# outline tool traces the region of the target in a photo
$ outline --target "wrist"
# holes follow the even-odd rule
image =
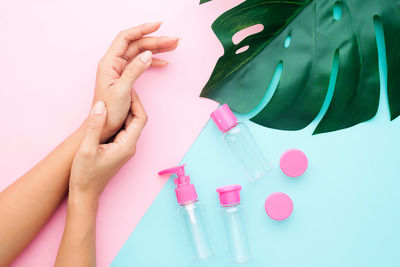
[[[95,212],[96,214],[98,207],[98,197],[92,195],[75,193],[70,191],[68,197],[68,209],[74,211],[82,213]]]

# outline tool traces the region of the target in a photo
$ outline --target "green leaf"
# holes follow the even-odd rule
[[[200,4],[202,4],[210,1],[212,0],[200,0]]]
[[[334,93],[328,109],[316,128],[314,133],[322,133],[347,128],[368,120],[375,116],[378,107],[380,88],[377,48],[374,25],[374,19],[382,23],[385,35],[388,69],[388,96],[392,120],[400,115],[400,29],[400,1],[390,0],[322,0],[314,1],[310,0],[274,1],[248,0],[223,14],[213,23],[212,28],[224,47],[224,55],[219,59],[209,80],[200,96],[211,98],[221,103],[227,103],[235,112],[246,113],[255,108],[263,98],[278,64],[282,61],[283,71],[279,84],[271,99],[263,109],[251,120],[263,126],[285,130],[299,130],[310,124],[319,113],[326,97],[334,54],[339,53],[339,68]],[[232,41],[232,37],[236,32],[256,24],[263,24],[264,28],[261,32],[247,37],[235,45]],[[334,17],[334,7],[341,11],[341,17]],[[237,50],[248,45],[249,49],[236,55]],[[292,38],[287,48],[284,44],[288,36]]]

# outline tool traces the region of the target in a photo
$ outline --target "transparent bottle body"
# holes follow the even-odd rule
[[[213,253],[208,235],[208,231],[206,227],[204,213],[202,206],[199,201],[190,202],[181,204],[179,208],[179,214],[189,242],[191,246],[192,253],[195,259],[201,260],[206,259],[211,257]]]
[[[245,218],[245,213],[243,207],[239,204],[228,206],[221,206],[222,214],[226,231],[226,235],[228,255],[228,261],[236,263],[240,263],[248,261],[251,257],[250,249],[246,227]]]
[[[265,158],[261,150],[257,144],[253,136],[248,128],[245,124],[239,123],[238,124],[223,134],[223,138],[225,142],[229,148],[244,168],[246,175],[250,181],[253,181],[263,177],[272,169],[272,167]]]

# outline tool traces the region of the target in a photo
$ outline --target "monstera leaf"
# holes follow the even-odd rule
[[[377,47],[374,22],[382,23],[385,38],[388,72],[388,97],[392,121],[400,114],[400,0],[278,0],[247,0],[221,15],[212,25],[212,29],[224,47],[224,54],[219,59],[208,82],[203,89],[201,96],[213,99],[221,103],[227,103],[236,112],[247,113],[256,107],[264,96],[278,64],[283,63],[283,71],[277,88],[267,105],[251,120],[266,127],[285,130],[299,130],[311,123],[320,111],[326,97],[334,55],[338,54],[339,66],[334,93],[327,110],[313,133],[322,133],[347,128],[368,120],[374,117],[378,109],[380,88]],[[232,36],[239,31],[256,24],[263,24],[263,30],[245,38],[237,44],[232,43]],[[341,14],[334,16],[333,7],[340,7]],[[286,42],[289,35],[290,45]]]

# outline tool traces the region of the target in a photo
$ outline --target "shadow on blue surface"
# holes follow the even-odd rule
[[[268,177],[255,183],[248,182],[239,166],[223,145],[220,132],[210,120],[181,162],[187,164],[187,171],[196,187],[199,196],[206,208],[215,254],[212,259],[198,263],[192,260],[177,218],[177,206],[172,178],[165,186],[113,262],[111,266],[137,266],[144,267],[233,266],[225,261],[225,245],[216,188],[222,185],[237,183],[242,185],[242,200],[246,208],[253,260],[240,266],[299,266],[303,267],[326,266],[400,266],[398,254],[400,235],[399,191],[400,185],[400,167],[398,154],[400,150],[400,119],[390,122],[386,89],[386,68],[382,28],[377,27],[377,34],[380,58],[381,92],[379,111],[374,119],[346,130],[312,136],[313,131],[329,104],[329,92],[323,109],[315,121],[302,131],[292,132],[264,128],[248,121],[252,114],[238,116],[240,120],[248,125],[267,157],[275,167]],[[286,149],[298,148],[304,151],[309,159],[309,170],[300,178],[287,178],[279,169],[279,157]],[[293,199],[294,211],[290,218],[281,222],[270,220],[264,210],[264,201],[269,194],[278,191],[286,192]],[[278,81],[272,83],[262,105],[266,104]],[[333,94],[334,70],[329,91]]]

